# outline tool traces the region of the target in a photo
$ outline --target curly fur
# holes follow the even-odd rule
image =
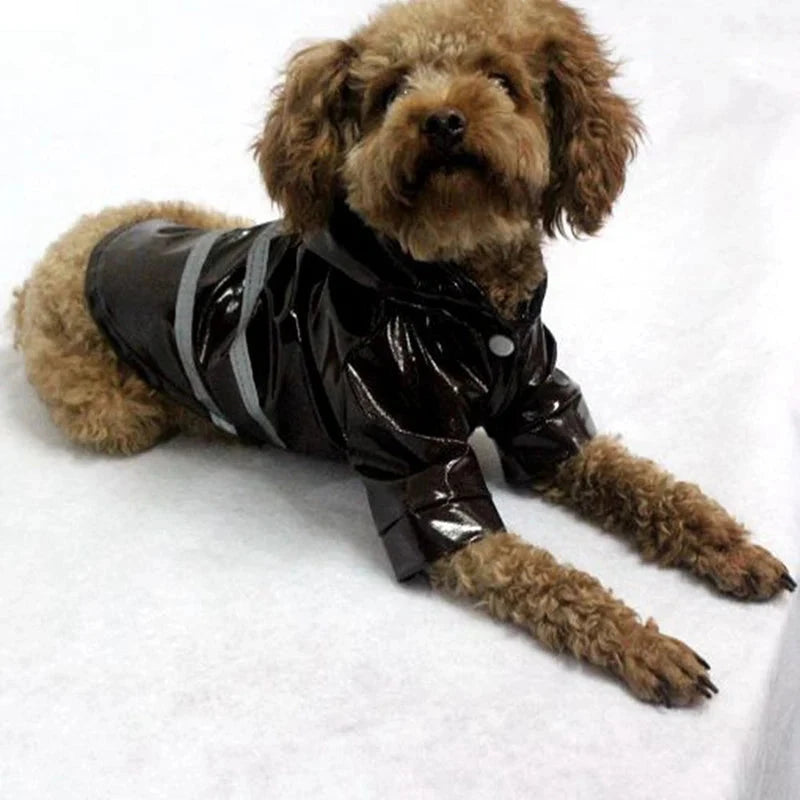
[[[434,586],[453,595],[475,599],[494,617],[522,626],[548,647],[559,652],[566,651],[592,664],[609,670],[623,679],[637,696],[648,701],[679,705],[688,704],[716,690],[707,676],[708,664],[679,640],[662,635],[652,620],[643,626],[632,610],[602,587],[596,579],[571,567],[559,565],[549,553],[526,543],[512,533],[496,533],[436,563],[431,571],[431,580]]]
[[[283,208],[287,229],[302,232],[323,226],[328,218],[337,186],[337,174],[350,141],[349,136],[351,125],[344,111],[347,70],[354,51],[344,42],[327,42],[306,49],[295,56],[288,65],[284,83],[275,90],[273,104],[265,123],[264,131],[253,147],[268,192]]]
[[[229,217],[184,203],[143,203],[107,209],[97,214],[85,216],[47,250],[23,288],[15,293],[15,343],[23,351],[28,378],[47,406],[54,421],[73,441],[110,453],[128,454],[144,450],[180,430],[195,433],[211,433],[214,428],[192,413],[176,405],[146,384],[129,368],[120,362],[90,316],[85,303],[83,289],[89,254],[100,239],[118,226],[152,218],[165,218],[191,226],[210,228],[247,224],[244,218]]]
[[[557,0],[414,0],[387,6],[347,41],[322,42],[292,58],[253,150],[267,188],[284,209],[287,228],[299,235],[324,225],[337,198],[343,198],[377,233],[394,239],[418,260],[449,259],[470,273],[502,313],[510,317],[544,277],[541,237],[561,232],[596,233],[624,185],[626,167],[642,128],[631,104],[611,89],[615,65],[577,12]],[[28,377],[69,439],[109,453],[136,453],[179,431],[207,434],[215,428],[146,385],[118,359],[90,318],[82,286],[90,252],[106,232],[126,223],[157,217],[201,228],[235,227],[249,222],[179,203],[141,203],[85,217],[50,247],[14,300],[15,341],[24,356]],[[520,624],[552,649],[565,650],[621,677],[638,697],[652,702],[685,704],[716,691],[707,676],[708,665],[681,642],[661,634],[653,621],[645,623],[589,575],[557,564],[551,556],[508,533],[494,533],[435,563],[430,574],[434,587],[476,601],[497,618]],[[625,531],[646,558],[690,569],[740,598],[765,598],[795,586],[782,563],[747,540],[745,529],[695,486],[676,481],[651,462],[634,457],[615,441],[599,436],[537,487],[545,496],[615,530]],[[467,121],[461,149],[443,156],[424,133],[424,119],[441,109],[457,109]]]
[[[475,261],[478,251],[537,247],[542,232],[552,235],[568,226],[575,232],[591,234],[599,229],[623,186],[626,162],[633,156],[641,127],[631,104],[611,89],[615,66],[577,12],[555,0],[505,0],[488,4],[471,0],[420,0],[389,6],[346,41],[325,42],[303,51],[291,61],[255,149],[266,185],[283,206],[290,226],[300,234],[324,223],[335,197],[342,196],[374,229],[394,239],[418,260]],[[468,122],[462,151],[475,159],[468,167],[443,171],[421,128],[426,116],[441,108],[458,108]],[[508,262],[488,259],[479,273],[487,288],[516,282],[507,273]],[[387,108],[386,98],[393,88],[401,89]]]
[[[551,500],[568,506],[612,531],[627,535],[646,559],[667,566],[684,566],[699,576],[710,579],[720,590],[742,598],[768,599],[784,588],[791,588],[786,566],[761,547],[748,543],[748,531],[715,501],[707,497],[695,484],[679,481],[652,461],[631,455],[618,441],[609,437],[597,437],[584,447],[579,455],[563,464],[555,475],[537,487]]]
[[[547,47],[551,72],[545,89],[551,110],[553,133],[550,140],[551,180],[544,193],[542,205],[542,221],[546,233],[565,232],[565,222],[575,233],[593,234],[600,228],[624,186],[626,165],[634,157],[642,126],[631,105],[611,90],[610,83],[616,72],[616,66],[604,51],[599,41],[587,29],[578,15],[565,12],[558,34],[549,41]]]

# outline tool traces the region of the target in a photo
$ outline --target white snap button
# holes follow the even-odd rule
[[[500,334],[494,335],[489,339],[488,345],[491,352],[495,355],[501,357],[507,357],[514,353],[515,349],[514,342],[509,338]]]

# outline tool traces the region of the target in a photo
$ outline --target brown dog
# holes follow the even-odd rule
[[[633,154],[641,126],[631,106],[611,89],[614,66],[576,12],[556,0],[417,0],[390,6],[347,41],[325,42],[293,58],[255,149],[266,186],[286,212],[279,239],[267,237],[273,248],[290,248],[299,270],[306,269],[337,209],[344,207],[404,268],[417,270],[420,284],[455,267],[468,285],[477,286],[498,324],[522,325],[545,285],[540,240],[566,229],[588,234],[598,231],[623,186],[626,165]],[[433,586],[478,601],[496,617],[523,625],[545,644],[614,671],[642,700],[683,705],[717,691],[707,676],[708,665],[683,643],[661,634],[652,620],[646,624],[590,576],[559,564],[547,553],[502,530],[493,511],[475,511],[490,504],[481,479],[461,468],[476,469],[464,438],[428,435],[420,428],[414,441],[455,443],[457,455],[415,472],[388,465],[385,441],[379,462],[362,458],[369,447],[352,444],[368,430],[373,440],[385,404],[351,431],[352,407],[327,396],[350,460],[366,479],[377,520],[393,502],[403,507],[404,533],[390,552],[396,565],[409,541],[423,553]],[[204,231],[248,226],[247,220],[230,219],[183,204],[139,204],[87,216],[50,248],[16,300],[17,339],[31,380],[59,425],[74,440],[108,452],[135,453],[178,431],[206,432],[218,406],[197,392],[181,406],[182,393],[150,376],[147,366],[98,322],[99,311],[85,302],[86,267],[104,260],[98,243],[138,222],[159,220]],[[687,568],[740,598],[765,599],[795,585],[783,563],[747,540],[747,531],[694,485],[676,481],[651,462],[634,457],[611,438],[595,437],[576,388],[555,370],[552,347],[530,369],[547,368],[525,384],[539,391],[534,421],[530,407],[506,444],[515,479],[611,528],[628,534],[647,559]],[[404,381],[422,360],[432,360],[431,376],[443,375],[428,343],[409,364],[395,327],[384,358],[402,363]],[[444,491],[418,477],[464,486],[437,519],[420,521],[431,508],[445,508]],[[408,507],[412,484],[416,493],[436,493],[436,502]],[[487,383],[470,371],[453,396]],[[392,425],[393,443],[410,449],[408,431]],[[386,387],[408,405],[414,398],[406,386]],[[551,394],[549,411],[540,397],[557,384],[569,394]],[[509,356],[515,342],[501,342],[498,357]],[[455,420],[443,398],[442,425]],[[410,330],[415,335],[434,318],[426,316]],[[381,292],[381,309],[398,300]],[[407,318],[392,317],[391,325],[407,325]],[[550,336],[536,326],[538,343]],[[575,412],[565,424],[564,404]],[[350,356],[342,364],[358,370]]]

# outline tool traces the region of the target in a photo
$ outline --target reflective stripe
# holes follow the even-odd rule
[[[206,408],[213,423],[229,433],[236,434],[236,430],[223,416],[214,401],[208,393],[197,369],[192,338],[194,309],[197,282],[202,268],[216,240],[222,235],[223,231],[212,231],[202,235],[189,252],[180,281],[175,307],[175,323],[174,327],[177,350],[187,379],[197,400]]]
[[[280,223],[268,224],[257,237],[248,253],[243,291],[241,312],[235,339],[230,350],[230,360],[242,402],[251,418],[261,429],[267,440],[274,445],[282,448],[286,447],[269,421],[260,405],[246,338],[247,327],[251,319],[257,300],[265,281],[271,242],[280,232]]]

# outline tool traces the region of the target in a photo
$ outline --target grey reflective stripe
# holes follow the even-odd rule
[[[263,287],[266,276],[271,242],[280,232],[280,223],[271,223],[259,234],[249,251],[247,259],[242,301],[242,308],[235,339],[230,350],[230,359],[237,385],[243,404],[251,418],[261,429],[267,440],[277,447],[286,447],[269,421],[260,405],[247,343],[246,332],[259,295]]]
[[[208,393],[197,369],[192,338],[194,308],[197,282],[202,268],[216,240],[222,235],[223,231],[211,231],[200,237],[189,253],[182,274],[175,305],[175,322],[174,327],[177,350],[187,379],[197,400],[206,408],[213,423],[229,433],[236,434],[236,430],[223,416],[215,403]]]

